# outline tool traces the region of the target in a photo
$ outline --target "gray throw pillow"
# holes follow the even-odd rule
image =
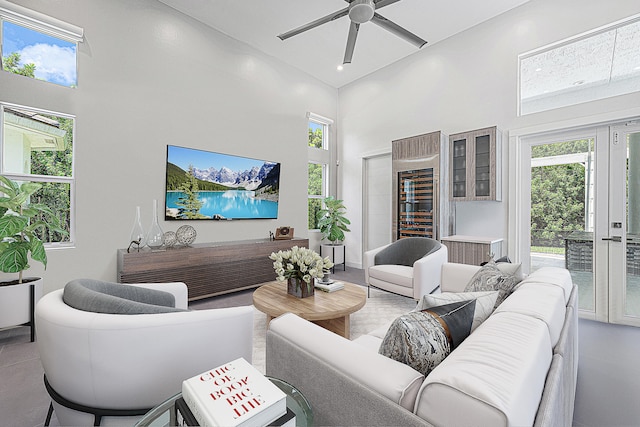
[[[499,293],[498,291],[487,291],[485,292],[463,292],[457,293],[445,292],[434,294],[428,294],[423,296],[413,311],[423,311],[426,309],[460,301],[475,300],[475,307],[471,332],[472,332],[493,313],[495,304]]]
[[[424,311],[412,312],[401,316],[394,320],[386,334],[379,349],[379,353],[385,356],[407,365],[426,376],[440,363],[470,334],[475,306],[475,300],[468,300],[431,308]]]
[[[502,271],[498,267],[492,260],[485,265],[474,275],[466,286],[464,292],[492,291],[498,291],[499,293],[494,307],[497,307],[512,293],[515,286],[519,282],[518,278]]]
[[[77,279],[66,284],[63,293],[63,300],[66,304],[79,310],[110,314],[151,314],[186,311],[182,309],[175,308],[175,298],[171,293],[158,290],[88,279]]]

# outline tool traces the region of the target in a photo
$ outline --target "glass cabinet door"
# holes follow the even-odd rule
[[[475,197],[485,197],[490,196],[491,183],[490,174],[490,135],[483,135],[475,138]]]
[[[452,178],[452,196],[455,198],[466,197],[466,147],[467,143],[466,139],[453,140],[453,155]]]
[[[404,171],[398,173],[398,211],[397,238],[400,239],[406,237],[425,237],[436,238],[436,228],[434,224],[436,200],[436,194],[434,191],[434,168],[427,168],[418,170]]]

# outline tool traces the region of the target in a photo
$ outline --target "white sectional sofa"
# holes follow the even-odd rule
[[[467,426],[571,426],[572,422],[577,372],[577,291],[567,270],[547,267],[531,274],[518,285],[515,290],[475,331],[426,377],[408,366],[377,353],[386,330],[378,330],[350,341],[291,314],[286,314],[272,321],[267,334],[266,371],[268,375],[283,379],[300,389],[311,403],[316,425],[388,425]],[[461,292],[479,267],[448,263],[442,267],[442,292]]]

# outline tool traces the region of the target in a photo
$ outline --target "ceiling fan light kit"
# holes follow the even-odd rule
[[[353,0],[349,7],[349,11],[348,15],[352,22],[360,24],[370,21],[373,17],[375,12],[375,6],[373,0]]]
[[[289,38],[324,24],[340,18],[347,15],[351,21],[348,36],[343,64],[351,63],[357,37],[360,25],[370,21],[419,48],[425,45],[427,42],[421,38],[377,13],[376,10],[397,2],[401,0],[345,0],[350,6],[320,18],[294,29],[277,36],[283,41]]]

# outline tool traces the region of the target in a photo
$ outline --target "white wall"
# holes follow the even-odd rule
[[[640,93],[622,96],[517,118],[517,55],[528,51],[624,18],[640,12],[640,3],[636,0],[618,0],[611,2],[596,0],[532,0],[526,4],[437,44],[427,46],[418,53],[339,89],[339,127],[338,138],[341,146],[340,197],[344,199],[353,227],[346,240],[348,264],[360,265],[362,249],[361,198],[362,157],[371,151],[389,149],[392,140],[439,130],[449,134],[496,125],[506,133],[503,139],[503,202],[458,202],[456,209],[456,233],[507,238],[508,167],[507,156],[509,130],[546,124],[619,110],[621,117],[625,117],[625,111],[640,104]],[[428,28],[422,33],[428,40]]]
[[[197,242],[265,238],[280,225],[293,226],[297,237],[307,237],[307,161],[307,110],[335,119],[337,112],[337,90],[197,22],[154,0],[14,0],[18,4],[85,28],[85,41],[78,46],[78,89],[71,89],[0,72],[0,101],[76,115],[75,158],[77,183],[76,204],[76,222],[77,240],[75,248],[48,251],[49,265],[45,273],[38,263],[33,263],[28,275],[44,275],[46,292],[62,287],[71,279],[85,277],[107,280],[116,280],[116,250],[127,247],[136,205],[142,206],[143,227],[149,228],[153,198],[163,207],[164,200],[166,145],[172,144],[282,162],[279,219],[220,222],[190,222],[198,232]],[[164,222],[161,217],[160,226],[166,231],[176,229],[185,222]]]

